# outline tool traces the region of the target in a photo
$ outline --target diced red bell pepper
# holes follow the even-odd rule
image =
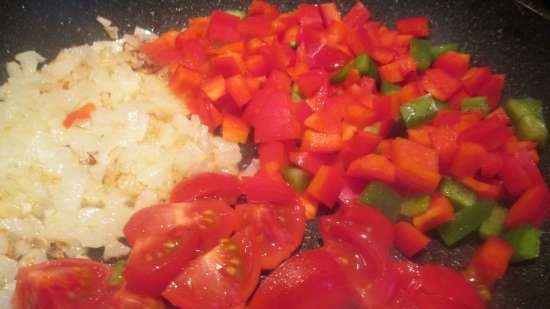
[[[275,70],[271,72],[271,73],[268,77],[264,85],[265,88],[271,87],[288,95],[290,95],[291,91],[291,82],[290,78],[287,73],[279,70]]]
[[[348,176],[360,178],[368,180],[373,180],[375,179],[383,181],[390,184],[394,182],[396,174],[395,167],[386,157],[380,155],[374,154],[369,154],[355,160],[351,162],[347,170],[347,174]]]
[[[323,17],[322,19],[320,8],[316,5],[303,3],[298,5],[298,13],[299,23],[301,27],[320,29],[324,29]]]
[[[210,60],[211,64],[212,71],[216,73],[221,75],[226,78],[239,74],[243,74],[245,69],[245,65],[240,54],[236,54],[232,53],[233,54],[228,54],[220,55],[215,57]]]
[[[337,116],[327,112],[325,108],[319,112],[313,113],[309,117],[305,119],[304,124],[307,128],[314,130],[318,132],[332,134],[341,134],[342,130],[342,126],[341,121]]]
[[[359,129],[357,127],[346,122],[342,122],[342,140],[344,143],[350,140],[355,134]]]
[[[397,38],[398,33],[395,31],[390,30],[389,28],[385,26],[381,26],[378,30],[379,40],[380,46],[387,48],[391,48],[395,45]]]
[[[495,108],[499,103],[502,97],[502,92],[504,88],[505,82],[505,75],[501,74],[499,75],[492,75],[490,79],[480,86],[476,93],[477,96],[487,96],[489,103],[491,109]]]
[[[422,84],[424,89],[428,92],[432,94],[435,98],[442,101],[446,101],[454,94],[460,89],[461,85],[460,81],[454,78],[441,69],[428,69],[425,74],[422,80]]]
[[[320,153],[327,153],[339,151],[342,147],[343,143],[341,133],[321,133],[310,130],[306,130],[303,135],[301,147],[301,151]]]
[[[309,64],[311,68],[323,68],[329,70],[333,70],[343,66],[348,63],[353,59],[350,54],[345,52],[341,49],[333,46],[330,46],[322,42],[319,42],[307,47],[307,52]]]
[[[223,117],[222,130],[222,137],[227,140],[238,143],[245,144],[247,141],[250,128],[248,124],[240,118],[233,116],[229,114],[225,114]]]
[[[352,28],[359,28],[370,18],[371,14],[361,1],[357,1],[355,4],[348,12],[343,18],[343,22]]]
[[[477,123],[481,120],[481,113],[480,113],[476,111],[472,111],[468,112],[458,112],[459,118],[458,122],[453,125],[454,130],[460,135],[462,132],[471,127]]]
[[[436,116],[432,121],[432,125],[436,127],[440,127],[445,126],[453,127],[459,123],[463,114],[459,111],[455,110],[446,109],[442,110],[439,110],[436,115]]]
[[[501,169],[499,172],[500,179],[503,181],[503,184],[509,194],[513,196],[519,196],[528,189],[532,187],[534,184],[529,175],[522,165],[517,159],[512,156],[508,155],[503,155],[503,164]]]
[[[176,39],[175,45],[177,49],[182,53],[180,63],[181,64],[186,67],[196,70],[208,60],[208,54],[207,56],[204,40],[194,39],[190,39],[186,40],[181,32]]]
[[[446,53],[436,58],[436,59],[432,66],[435,68],[441,69],[450,75],[456,78],[462,78],[464,74],[468,71],[470,60],[470,55],[453,51],[450,51]]]
[[[215,101],[217,100],[226,94],[226,85],[225,80],[222,75],[217,75],[210,79],[206,80],[202,83],[201,88],[206,95],[211,99],[209,100]]]
[[[178,94],[183,94],[187,92],[191,92],[199,88],[202,83],[202,78],[201,74],[195,71],[189,69],[183,66],[177,66],[176,70],[170,75],[170,79],[169,83],[171,90]]]
[[[518,227],[525,224],[530,224],[539,228],[548,216],[548,210],[549,194],[547,186],[542,184],[530,188],[521,195],[511,208],[505,220],[504,225],[507,229]]]
[[[322,165],[332,165],[336,160],[336,154],[327,154],[307,152],[289,152],[289,160],[294,164],[300,167],[313,174],[315,174]]]
[[[453,161],[450,168],[450,174],[458,178],[467,177],[474,177],[477,172],[481,167],[481,165],[487,152],[484,147],[480,145],[475,143],[464,142],[459,145]]]
[[[414,99],[423,95],[424,93],[423,89],[421,84],[417,82],[410,82],[403,86],[395,95],[398,99],[399,104],[404,104]]]
[[[226,80],[226,85],[227,91],[231,96],[236,103],[241,107],[243,106],[251,100],[252,96],[249,88],[245,78],[241,75],[236,75],[231,77]]]
[[[359,128],[362,128],[375,122],[376,120],[382,117],[377,117],[377,113],[372,109],[367,108],[365,105],[357,103],[353,104],[349,104],[345,107],[345,111],[343,117],[345,121]]]
[[[63,122],[63,126],[66,128],[70,128],[77,120],[85,120],[90,118],[92,113],[94,112],[96,108],[94,104],[92,103],[87,103],[72,112],[71,112],[67,115]]]
[[[287,154],[285,149],[285,145],[281,142],[269,142],[267,143],[263,143],[259,145],[259,150],[260,168],[268,172],[268,174],[273,175],[280,172],[288,165],[288,161]]]
[[[431,239],[416,228],[411,224],[407,222],[399,222],[394,225],[394,240],[396,248],[407,257],[410,258],[414,256],[428,245]]]
[[[397,31],[401,34],[409,34],[418,37],[425,37],[429,35],[429,21],[427,17],[423,16],[417,16],[419,17],[414,17],[403,19],[397,20],[396,25]]]
[[[537,185],[540,184],[544,184],[545,182],[544,178],[541,173],[537,165],[536,158],[534,158],[529,151],[524,150],[520,150],[512,154],[518,161],[529,176],[532,183]]]
[[[319,90],[323,86],[328,85],[328,74],[323,70],[311,70],[299,76],[296,82],[301,92],[307,97],[313,97]]]
[[[253,76],[261,76],[266,75],[270,72],[271,68],[271,65],[266,58],[262,55],[257,54],[259,55],[252,55],[248,57],[245,61],[245,65],[249,73]]]
[[[272,17],[276,17],[279,14],[277,6],[266,1],[262,0],[253,0],[248,10],[248,16],[263,15]]]
[[[306,99],[306,103],[309,105],[312,110],[317,111],[321,110],[325,105],[327,101],[328,97],[329,87],[328,83],[324,84],[323,84],[319,90],[313,97]]]
[[[442,126],[440,127],[434,127],[430,133],[432,145],[434,150],[438,153],[440,166],[444,167],[448,167],[451,163],[457,149],[457,132],[448,126]]]
[[[210,23],[208,27],[207,34],[208,38],[211,42],[220,43],[225,43],[237,41],[240,39],[240,34],[238,30],[239,21],[240,21],[239,17],[229,14],[219,10],[215,10],[212,14],[210,19]]]
[[[433,229],[454,219],[454,210],[452,205],[448,199],[444,196],[436,192],[431,199],[430,205],[427,211],[421,215],[417,216],[413,218],[413,223],[416,228],[422,232],[426,232]]]
[[[320,8],[322,15],[325,27],[329,27],[333,22],[340,22],[341,20],[341,16],[337,6],[335,3],[322,3],[324,4],[320,4]]]
[[[485,177],[486,178],[492,178],[498,175],[503,165],[503,160],[501,154],[497,153],[488,153],[482,162],[480,172],[481,176]]]
[[[373,47],[369,54],[378,64],[384,65],[388,64],[394,60],[396,58],[397,54],[395,51],[389,48],[383,47]],[[382,76],[389,76],[389,73],[396,74],[397,76],[397,72],[390,71],[390,68],[386,68],[381,70],[384,71],[384,72]],[[395,66],[397,69],[397,63]],[[400,73],[398,73],[402,75],[404,74]]]
[[[368,132],[358,131],[350,140],[346,142],[339,154],[339,157],[345,166],[347,166],[354,160],[362,156],[373,152],[381,141],[381,137],[377,135]]]
[[[497,280],[503,278],[513,255],[513,247],[503,240],[495,236],[491,236],[478,248],[470,264],[470,268],[474,271],[476,278],[481,282],[491,288]]]
[[[441,179],[441,175],[437,172],[427,169],[423,166],[411,161],[396,164],[396,183],[401,187],[407,190],[415,192],[423,192],[427,193],[435,191],[437,188]]]
[[[456,110],[461,110],[461,104],[464,99],[470,98],[470,96],[467,92],[462,89],[461,89],[449,98],[448,102],[451,107]]]
[[[416,63],[414,59],[409,55],[405,55],[397,59],[392,62],[385,65],[379,67],[379,73],[382,79],[390,82],[395,83],[403,81],[406,75],[416,70]]]
[[[242,54],[244,53],[245,47],[244,41],[240,40],[239,41],[233,42],[218,46],[217,44],[211,45],[208,50],[208,54],[214,56],[228,54]]]
[[[212,103],[210,99],[200,90],[188,95],[185,101],[187,106],[192,113],[198,115],[201,120],[201,122],[207,126],[211,132],[221,124],[223,120],[223,115],[216,108]]]
[[[431,132],[433,128],[429,126],[419,126],[421,127],[407,129],[407,138],[412,141],[418,144],[422,145],[426,147],[433,148],[431,137]]]
[[[483,145],[489,152],[503,147],[506,143],[513,135],[513,131],[500,120],[495,117],[491,119],[485,119],[473,125],[469,128],[465,130],[460,134],[459,139],[460,142],[474,142]]]
[[[308,194],[328,207],[332,208],[337,200],[340,192],[344,184],[344,170],[340,163],[338,163],[329,166],[324,164],[320,167],[306,190]]]
[[[462,77],[462,83],[467,92],[471,95],[476,94],[482,85],[488,81],[491,77],[491,69],[488,67],[471,67]]]
[[[436,152],[432,149],[409,140],[402,138],[396,138],[392,143],[392,159],[396,165],[400,165],[401,163],[412,162],[425,168],[431,171],[438,171],[438,156]]]
[[[271,17],[263,15],[257,15],[255,16],[248,16],[244,19],[240,20],[237,28],[240,34],[241,38],[246,39],[268,36],[271,32],[273,20]]]
[[[209,24],[210,20],[210,16],[203,17],[196,17],[188,19],[188,26],[186,30],[180,32],[181,40],[201,39],[205,37]]]
[[[147,56],[151,62],[161,65],[167,65],[172,63],[182,58],[182,54],[175,46],[176,39],[180,33],[176,31],[170,31],[161,35],[158,39],[148,42],[144,43],[140,46],[139,50]]]
[[[472,177],[464,177],[459,180],[464,184],[464,185],[482,197],[493,198],[498,198],[501,194],[502,188],[501,190],[501,185],[497,183],[493,184],[481,181],[476,179]]]

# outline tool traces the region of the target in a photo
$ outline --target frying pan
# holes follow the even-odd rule
[[[474,64],[490,65],[495,71],[507,74],[505,97],[529,95],[543,100],[546,120],[550,119],[550,21],[544,18],[548,13],[533,6],[538,1],[475,0],[451,1],[395,0],[364,0],[376,19],[393,26],[396,19],[418,15],[426,15],[430,18],[432,31],[431,40],[436,43],[459,42],[473,55]],[[0,82],[4,83],[6,76],[3,64],[19,52],[34,49],[47,58],[52,59],[59,49],[107,38],[101,27],[95,20],[97,14],[110,19],[125,32],[132,32],[135,24],[157,32],[182,27],[189,16],[208,15],[214,9],[233,9],[246,7],[250,1],[186,1],[166,0],[162,1],[146,0],[139,1],[123,0],[100,1],[96,0],[81,1],[75,0],[0,0]],[[550,224],[546,224],[542,237],[542,248],[540,258],[530,262],[511,266],[505,279],[497,284],[490,307],[495,309],[530,308],[550,308]],[[470,239],[451,249],[446,248],[436,241],[431,244],[429,250],[416,259],[420,262],[437,262],[459,269],[465,266],[476,245],[476,239]],[[320,245],[316,223],[309,223],[303,249]],[[543,152],[541,163],[543,174],[550,181],[550,148]],[[278,1],[282,10],[294,9],[300,1]],[[354,1],[337,1],[341,9],[348,10]]]

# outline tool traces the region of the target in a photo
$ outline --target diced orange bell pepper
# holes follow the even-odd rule
[[[324,164],[320,167],[306,190],[307,193],[317,200],[321,202],[327,207],[332,208],[337,200],[344,183],[344,171],[342,165],[338,163],[329,166]]]
[[[416,143],[427,147],[432,148],[431,133],[433,129],[432,127],[424,125],[416,128],[411,128],[407,129],[407,135],[408,139]]]
[[[346,105],[344,113],[344,120],[351,124],[356,126],[362,128],[375,122],[377,117],[376,112],[372,109],[367,108],[365,105],[357,103],[358,104],[350,104]]]
[[[430,205],[427,211],[420,215],[413,218],[413,223],[416,228],[423,232],[426,232],[433,229],[454,219],[454,210],[452,205],[448,199],[444,196],[438,193],[436,193],[432,196]]]
[[[202,77],[199,73],[189,69],[183,66],[178,66],[172,74],[171,74],[169,83],[171,90],[178,94],[182,94],[196,89],[201,86],[202,81]]]
[[[222,75],[218,75],[208,80],[207,80],[202,83],[201,88],[206,95],[211,99],[209,100],[215,101],[217,100],[226,94],[226,84],[225,80]]]
[[[355,160],[351,162],[347,170],[347,174],[348,176],[360,178],[368,180],[373,180],[375,179],[383,181],[390,184],[394,182],[396,173],[395,166],[385,157],[380,155],[374,154],[369,154]]]
[[[345,142],[349,141],[355,134],[359,129],[357,127],[346,122],[342,122],[342,141]]]
[[[245,78],[241,75],[236,75],[231,77],[226,80],[226,85],[227,91],[231,96],[236,103],[241,107],[243,106],[251,100],[252,96],[249,89]]]
[[[450,174],[458,178],[467,177],[474,177],[477,172],[481,167],[483,161],[487,153],[484,147],[476,143],[463,142],[459,146],[452,163],[450,169]]]
[[[398,167],[401,163],[411,162],[431,171],[438,172],[438,157],[436,152],[432,149],[422,145],[406,139],[402,138],[397,138],[392,141],[392,159]]]
[[[304,151],[320,153],[335,152],[341,149],[343,145],[342,137],[341,133],[321,133],[310,130],[305,130],[302,140],[301,150]]]
[[[238,143],[245,144],[247,141],[250,129],[250,126],[246,122],[239,118],[229,114],[225,114],[223,119],[222,128],[222,137],[227,140]]]
[[[326,110],[322,110],[322,111],[314,113],[305,119],[304,124],[307,128],[320,132],[330,134],[341,134],[342,126],[340,120],[336,117],[330,113],[326,112]]]
[[[513,255],[513,247],[503,240],[495,236],[491,236],[478,248],[470,264],[469,268],[473,270],[476,278],[481,282],[489,287],[492,287],[496,281],[503,278]]]
[[[437,172],[427,169],[425,166],[419,165],[411,161],[396,164],[396,182],[401,186],[409,190],[417,192],[424,192],[429,193],[436,190],[441,179],[441,175]]]
[[[312,220],[316,218],[317,212],[319,205],[315,199],[311,198],[308,193],[303,193],[299,195],[298,199],[300,203],[304,206],[306,220]]]
[[[477,193],[480,197],[494,198],[498,198],[503,190],[499,184],[492,184],[478,180],[472,177],[464,177],[460,179],[460,180],[465,186]]]
[[[381,141],[381,137],[377,135],[359,130],[355,134],[352,138],[345,143],[342,149],[338,155],[345,167],[352,161],[362,156],[373,152]]]
[[[412,257],[425,248],[429,243],[431,239],[416,228],[411,224],[407,222],[397,222],[393,227],[394,233],[394,242],[397,249],[407,257],[410,258]]]
[[[86,103],[86,104],[80,107],[76,110],[69,113],[66,117],[63,122],[63,126],[66,128],[70,128],[76,121],[81,120],[89,119],[91,116],[92,112],[94,112],[96,108],[94,104],[92,103]]]

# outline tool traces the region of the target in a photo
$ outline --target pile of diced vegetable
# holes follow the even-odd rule
[[[425,248],[430,241],[426,233],[439,236],[447,246],[454,246],[470,234],[477,233],[485,240],[470,264],[476,276],[489,285],[502,277],[510,260],[519,261],[535,258],[539,253],[540,227],[548,214],[548,189],[537,165],[539,158],[536,147],[543,147],[547,139],[547,130],[542,113],[542,102],[532,98],[512,99],[499,107],[506,75],[493,73],[489,66],[470,66],[471,55],[460,50],[458,44],[432,44],[427,38],[430,32],[428,17],[414,17],[396,21],[396,31],[370,18],[371,14],[360,1],[343,17],[334,3],[315,5],[301,4],[296,11],[281,14],[274,5],[254,0],[247,12],[216,11],[210,16],[189,19],[188,27],[180,32],[167,32],[157,40],[143,45],[141,49],[153,63],[170,66],[170,87],[212,131],[220,126],[223,138],[241,143],[251,139],[259,146],[260,172],[283,178],[299,193],[309,219],[314,218],[319,204],[329,208],[355,200],[380,210],[395,223],[395,244],[405,256],[412,257]]]

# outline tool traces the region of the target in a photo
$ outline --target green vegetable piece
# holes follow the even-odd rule
[[[526,225],[509,231],[504,234],[503,237],[514,249],[514,254],[512,258],[512,262],[519,262],[536,258],[539,256],[540,248],[540,237],[542,233],[539,229],[534,228],[528,225]]]
[[[452,51],[457,51],[459,47],[458,44],[454,43],[449,43],[447,44],[437,45],[430,48],[432,59],[434,59],[447,52]]]
[[[353,67],[357,69],[359,72],[361,76],[369,76],[375,79],[378,79],[378,68],[376,64],[368,55],[364,53],[359,53],[353,62]]]
[[[247,16],[247,12],[242,10],[226,10],[225,13],[238,17],[241,19],[243,19]]]
[[[382,79],[380,87],[380,91],[382,95],[390,95],[399,91],[401,88],[400,86],[393,84]]]
[[[298,47],[298,43],[296,41],[292,41],[290,42],[290,46],[292,49],[296,49]]]
[[[489,111],[489,106],[487,97],[483,96],[477,96],[479,97],[466,98],[461,101],[461,110],[464,111],[469,111],[474,110],[481,111],[482,115],[486,115]]]
[[[380,122],[377,122],[373,124],[365,127],[363,129],[364,132],[366,132],[374,134],[379,134],[380,132],[381,126]]]
[[[412,39],[410,46],[410,51],[412,56],[415,60],[419,70],[425,70],[430,67],[432,60],[431,48],[431,44],[428,40]]]
[[[525,98],[523,99],[510,99],[506,105],[506,109],[515,126],[518,136],[522,140],[528,140],[537,142],[544,146],[548,139],[548,130],[543,116],[542,107],[542,101],[531,98]]]
[[[441,183],[439,189],[439,191],[451,201],[455,207],[462,208],[471,207],[476,203],[477,199],[476,194],[472,191],[460,183],[453,180],[451,178],[445,177]]]
[[[480,235],[484,240],[490,236],[497,235],[501,235],[504,220],[508,212],[507,209],[497,205],[495,205],[492,209],[490,214],[488,218],[482,223],[479,230]]]
[[[437,109],[435,102],[432,96],[429,94],[412,100],[405,104],[400,106],[400,113],[404,121],[407,128],[412,128],[432,119],[436,115]]]
[[[457,212],[454,219],[448,223],[437,229],[441,238],[447,246],[452,246],[477,229],[489,216],[491,212],[491,207],[493,203],[490,201],[480,201],[470,207],[464,208]]]
[[[304,97],[300,91],[300,87],[298,87],[298,84],[294,83],[292,85],[292,89],[290,93],[290,97],[292,100],[292,102],[297,103],[301,102],[304,98]]]
[[[429,195],[421,195],[419,196],[411,197],[404,200],[401,204],[401,209],[400,213],[405,216],[410,217],[414,217],[423,214],[428,208],[431,200]]]
[[[124,281],[123,274],[124,269],[125,271],[126,263],[128,263],[124,260],[120,260],[113,265],[113,271],[109,280],[109,284],[112,286],[120,286],[123,282]]]
[[[352,66],[351,64],[347,64],[331,76],[330,82],[333,84],[336,84],[344,82],[347,78],[352,68]]]
[[[384,214],[394,223],[400,212],[400,207],[402,198],[394,189],[382,182],[378,181],[373,181],[369,183],[369,184],[361,194],[359,198],[359,202],[369,205],[380,210]]]
[[[309,184],[311,179],[311,175],[303,169],[292,167],[288,167],[283,172],[283,177],[287,183],[289,183],[293,190],[297,192],[302,192],[306,189]]]

